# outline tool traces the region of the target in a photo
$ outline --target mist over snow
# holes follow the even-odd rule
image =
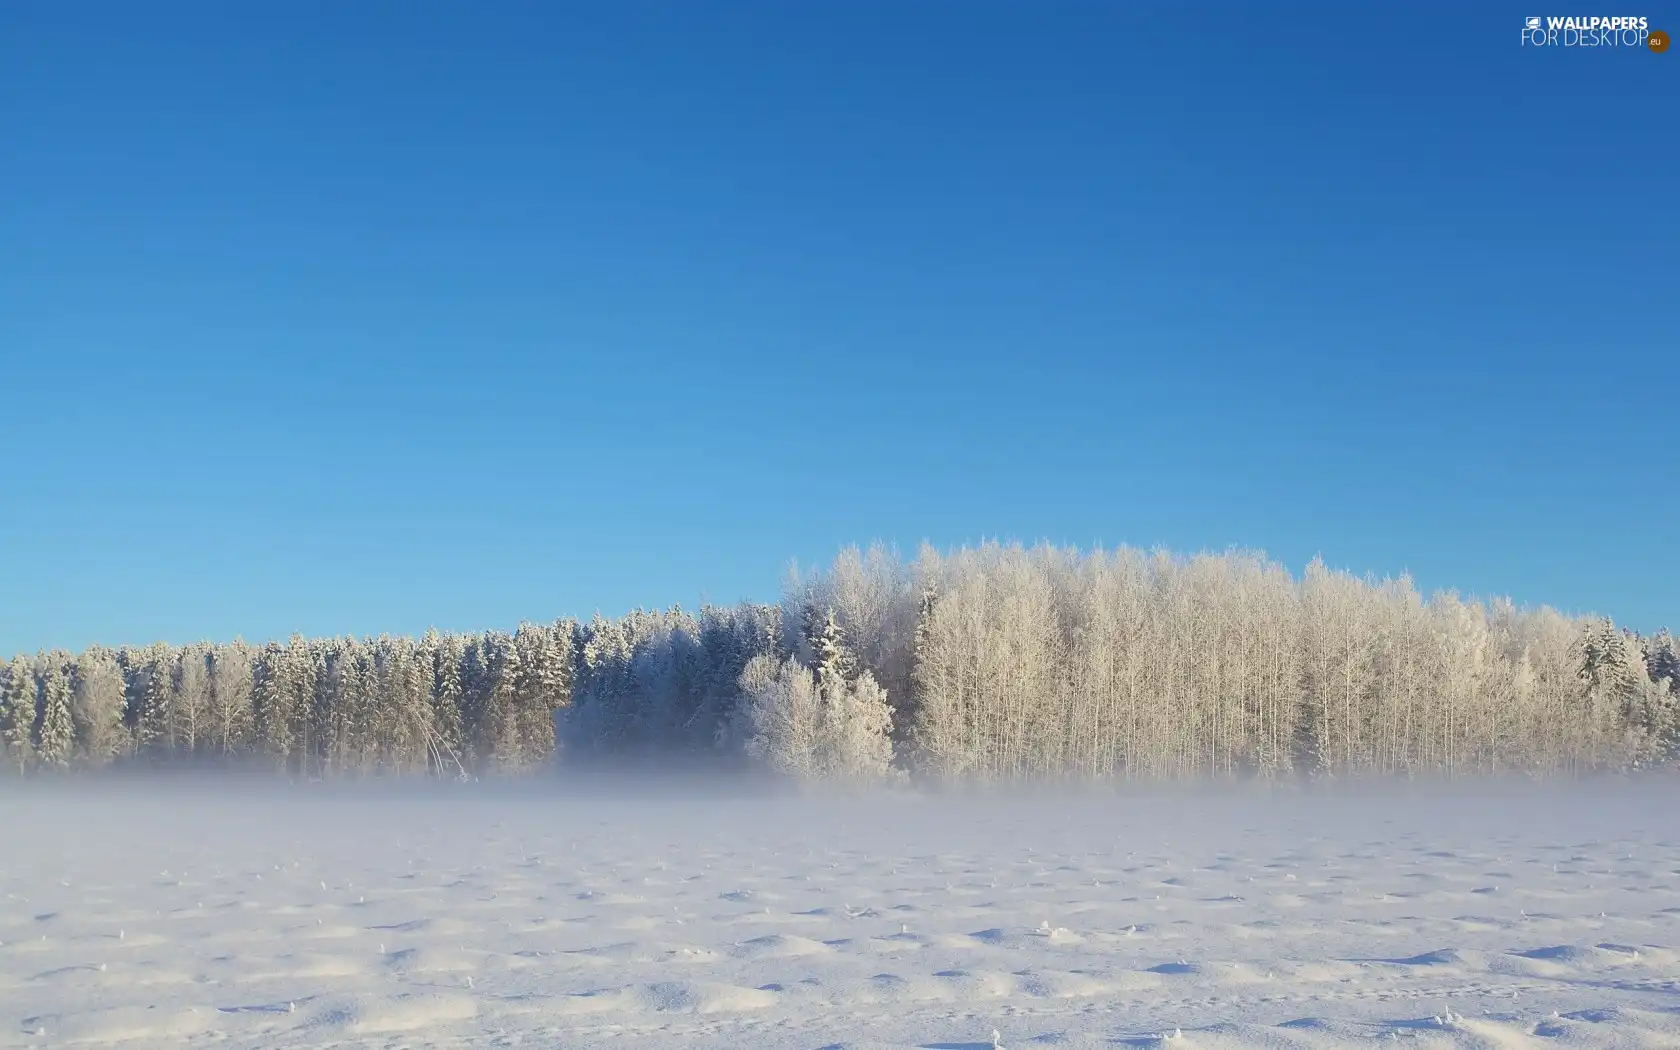
[[[1435,1046],[1662,1045],[1680,1041],[1680,837],[1673,819],[1680,740],[1680,660],[1670,634],[1641,637],[1611,624],[1312,567],[1298,577],[1256,553],[1197,554],[993,545],[914,557],[849,549],[824,570],[790,579],[780,604],[636,611],[483,633],[49,651],[11,660],[0,674],[0,828],[0,1045],[150,1047],[928,1048],[1175,1046],[1340,1047],[1378,1037]]]
[[[0,860],[0,1045],[150,1047],[465,1046],[777,1048],[993,1046],[1102,1047],[1121,1045],[1335,1047],[1391,1036],[1432,1046],[1663,1045],[1680,1038],[1680,843],[1670,782],[1582,784],[1568,791],[1504,782],[1327,792],[1283,789],[1112,792],[798,793],[675,779],[634,789],[610,782],[295,789],[200,780],[42,785],[0,798],[9,845]]]

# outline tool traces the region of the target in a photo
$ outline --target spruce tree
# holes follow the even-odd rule
[[[557,712],[570,702],[572,624],[565,620],[549,626],[522,625],[515,637],[515,645],[519,652],[519,673],[521,678],[517,691],[514,732],[519,761],[523,766],[534,766],[550,759],[554,753],[556,741],[555,720]]]
[[[825,775],[840,780],[859,782],[879,781],[891,775],[893,758],[892,717],[885,690],[880,687],[869,672],[863,671],[854,681],[841,683],[837,688],[831,683],[823,698],[820,740]]]
[[[35,738],[36,753],[42,766],[49,769],[61,770],[69,768],[74,748],[74,736],[70,681],[58,654],[48,654],[41,676],[40,712]]]
[[[485,748],[484,752],[493,769],[505,772],[523,770],[525,766],[519,735],[520,688],[523,678],[520,652],[512,637],[504,633],[495,632],[490,650],[491,656],[488,691],[480,729]]]
[[[1656,763],[1672,765],[1680,761],[1680,653],[1670,632],[1665,629],[1644,644],[1644,659],[1649,683],[1648,718],[1652,740],[1653,759]]]
[[[254,729],[260,750],[281,770],[286,768],[296,743],[292,713],[293,694],[287,672],[287,651],[276,642],[268,642],[253,660],[252,681],[252,702]]]
[[[138,751],[152,755],[154,759],[166,756],[173,750],[173,714],[175,655],[168,646],[160,643],[134,653],[130,657],[129,689],[130,703],[133,708],[133,724],[135,744]]]
[[[1671,692],[1680,693],[1680,649],[1670,631],[1664,628],[1646,643],[1646,660],[1649,678],[1656,683],[1671,682]]]
[[[1629,636],[1606,618],[1589,623],[1581,638],[1578,677],[1581,683],[1583,699],[1595,724],[1612,728],[1621,739],[1617,743],[1622,752],[1613,758],[1640,767],[1661,759],[1671,730],[1664,723],[1666,713],[1647,674],[1644,655]]]
[[[417,647],[407,639],[381,635],[372,646],[374,674],[374,742],[381,765],[399,771],[426,767],[425,747],[430,721],[430,677],[429,668],[423,684]]]
[[[462,714],[463,689],[462,682],[462,664],[464,657],[464,642],[456,635],[441,636],[430,630],[422,646],[423,652],[429,653],[431,666],[431,682],[432,734],[429,747],[431,759],[440,774],[459,777],[466,777]]]
[[[837,682],[849,681],[855,673],[856,662],[847,646],[834,609],[831,605],[819,609],[813,605],[807,612],[807,637],[812,656],[812,667],[820,682],[827,678]]]
[[[34,764],[33,730],[37,712],[37,684],[30,662],[20,653],[4,669],[4,680],[0,682],[0,745],[7,763],[21,774]]]

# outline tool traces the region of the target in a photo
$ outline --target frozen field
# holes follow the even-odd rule
[[[0,800],[0,1046],[452,1047],[981,1048],[1010,1047],[1334,1047],[1392,1040],[1425,1047],[1680,1046],[1680,792],[1661,786],[1563,793],[1509,790],[1414,798],[1180,797],[992,801],[751,799],[672,791],[632,798],[458,790],[399,796],[92,790]]]

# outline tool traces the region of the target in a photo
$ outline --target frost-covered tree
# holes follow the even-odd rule
[[[579,757],[655,751],[692,750],[709,746],[720,720],[715,704],[717,696],[734,694],[719,681],[721,665],[741,665],[741,653],[720,652],[715,659],[706,644],[730,638],[737,628],[705,625],[709,614],[697,617],[679,608],[661,611],[635,610],[617,621],[597,616],[574,630],[574,661],[569,706],[562,721],[567,744]]]
[[[732,762],[747,756],[797,777],[876,777],[899,761],[923,776],[991,779],[1165,779],[1313,773],[1338,776],[1580,772],[1668,764],[1680,759],[1680,659],[1667,632],[1646,640],[1605,622],[1449,594],[1421,595],[1409,579],[1365,579],[1315,562],[1300,576],[1251,551],[1193,555],[990,543],[941,553],[925,546],[908,564],[882,548],[844,550],[827,569],[791,578],[780,604],[657,610],[472,635],[291,640],[262,646],[162,645],[20,658],[0,668],[0,738],[8,767],[61,763],[97,765],[119,749],[162,763],[255,752],[300,775],[528,770],[548,760],[563,737],[569,758],[610,760],[632,754]]]
[[[776,606],[743,603],[733,607],[706,607],[700,614],[699,645],[703,665],[695,685],[699,694],[681,731],[680,745],[694,752],[740,752],[745,742],[738,736],[743,723],[735,717],[741,693],[739,684],[747,663],[761,655],[780,661],[783,656],[781,610]]]
[[[1665,628],[1644,644],[1644,653],[1647,675],[1647,721],[1654,761],[1666,765],[1680,764],[1680,649],[1669,631]]]
[[[364,757],[363,766],[393,772],[417,772],[426,769],[430,763],[429,741],[432,733],[431,668],[429,660],[410,639],[380,635],[369,648],[372,664],[372,710],[369,740],[370,754]]]
[[[824,774],[832,778],[851,781],[876,781],[891,777],[893,770],[892,713],[885,692],[868,671],[861,671],[853,681],[846,681],[833,675],[819,675],[817,688],[821,699],[821,717],[819,721],[819,752],[822,757]]]
[[[856,674],[855,664],[847,647],[834,609],[830,606],[821,607],[811,606],[804,611],[806,648],[810,655],[810,667],[819,677],[843,681]]]
[[[769,656],[760,656],[747,663],[740,680],[745,747],[749,757],[775,773],[801,779],[813,779],[824,775],[821,700],[812,674],[792,656],[781,661]]]
[[[458,635],[441,635],[431,630],[421,642],[422,660],[429,660],[431,671],[431,735],[427,743],[432,766],[439,774],[457,777],[466,777],[466,755],[462,716],[463,689],[462,682],[462,664],[465,657],[465,644]]]
[[[42,768],[60,770],[69,768],[74,752],[74,726],[71,705],[71,684],[65,665],[68,654],[54,652],[43,656],[38,674],[40,682],[40,709],[35,732],[35,751]]]
[[[37,713],[37,684],[30,661],[20,653],[0,670],[4,675],[0,682],[0,742],[7,765],[20,773],[27,771],[35,762],[33,731]]]
[[[171,752],[184,758],[196,757],[205,746],[211,730],[212,714],[212,691],[210,674],[211,646],[202,643],[185,646],[173,655],[170,684],[172,700],[169,710],[169,730],[167,735]]]
[[[156,759],[166,757],[172,746],[175,655],[169,646],[159,643],[139,649],[125,649],[118,652],[126,682],[128,720],[135,750]]]
[[[208,748],[211,753],[225,760],[248,749],[254,729],[252,704],[253,654],[243,642],[237,640],[232,644],[213,647],[209,655],[209,672]]]
[[[1665,682],[1680,686],[1680,647],[1669,630],[1665,628],[1648,640],[1644,646],[1648,678],[1654,682]]]
[[[508,732],[511,762],[520,768],[531,768],[548,759],[554,752],[556,741],[556,714],[570,702],[572,659],[570,649],[575,626],[569,620],[549,625],[523,624],[514,636],[514,647],[518,652],[517,675]]]
[[[474,765],[486,771],[513,772],[524,768],[518,733],[519,723],[519,690],[522,679],[520,653],[513,636],[504,632],[490,631],[469,643],[463,667],[463,730]]]
[[[261,751],[282,770],[307,775],[317,770],[316,702],[319,681],[323,677],[324,657],[301,636],[294,635],[287,644],[269,643],[258,653],[253,671],[252,698],[255,729]]]
[[[1620,738],[1612,743],[1609,757],[1639,764],[1649,761],[1663,736],[1661,728],[1652,724],[1650,683],[1644,661],[1635,641],[1606,618],[1589,623],[1581,635],[1578,677],[1582,688],[1582,699],[1595,723],[1621,728]]]
[[[378,729],[373,657],[368,647],[356,638],[339,638],[328,643],[321,655],[321,672],[317,679],[313,717],[315,749],[312,756],[324,776],[352,771],[366,772],[376,764]]]
[[[126,751],[129,740],[124,723],[126,695],[126,685],[116,652],[95,645],[76,656],[71,677],[71,709],[76,752],[81,763],[95,767],[109,763],[113,757]]]
[[[909,703],[914,660],[913,651],[920,588],[915,565],[907,565],[885,546],[873,545],[866,550],[853,546],[843,549],[827,569],[803,577],[796,572],[789,577],[784,600],[788,626],[801,628],[807,648],[789,647],[813,668],[821,662],[807,647],[831,615],[839,631],[849,640],[849,657],[858,669],[867,670],[896,703]],[[809,623],[806,617],[816,617],[817,623]]]
[[[253,662],[252,676],[252,698],[254,730],[262,752],[282,768],[288,763],[294,745],[291,690],[286,675],[286,652],[278,643],[268,642],[257,654]]]
[[[808,632],[814,663],[812,670],[819,704],[818,751],[822,775],[838,779],[873,780],[889,775],[893,756],[891,735],[892,717],[886,694],[869,671],[859,669],[832,607],[817,615],[810,615]]]
[[[892,715],[886,694],[867,670],[858,670],[835,616],[829,612],[807,616],[807,641],[817,665],[809,669],[792,656],[777,663],[773,656],[759,655],[746,665],[740,681],[746,754],[776,773],[800,777],[856,781],[877,781],[892,774]]]

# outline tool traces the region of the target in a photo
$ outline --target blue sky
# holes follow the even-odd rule
[[[0,24],[0,649],[497,626],[646,605],[773,598],[788,561],[824,561],[846,542],[949,545],[984,538],[1265,550],[1298,570],[1312,556],[1362,572],[1412,572],[1421,585],[1605,613],[1642,630],[1679,622],[1680,440],[1672,376],[1680,286],[1674,188],[1680,181],[1680,55],[1519,47],[1523,9],[1365,7],[1261,15],[1245,6],[1141,14],[1121,4],[811,2],[752,4],[4,4]],[[1680,8],[1646,13],[1680,30]]]

